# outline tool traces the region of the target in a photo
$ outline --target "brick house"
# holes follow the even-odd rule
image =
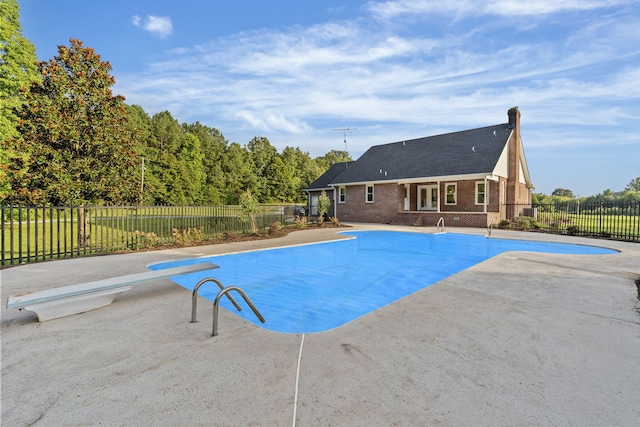
[[[308,188],[310,215],[316,214],[315,203],[321,191],[325,190],[333,203],[329,214],[343,221],[416,225],[436,225],[441,217],[447,225],[481,227],[520,215],[523,207],[530,206],[532,186],[520,135],[520,111],[515,107],[508,110],[508,123],[463,131],[374,146],[369,149],[355,162],[334,165]]]

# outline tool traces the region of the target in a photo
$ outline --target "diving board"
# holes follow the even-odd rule
[[[99,308],[111,304],[117,294],[129,290],[133,285],[144,282],[218,268],[218,266],[209,262],[204,262],[191,265],[150,271],[115,277],[39,291],[14,295],[7,299],[6,308],[25,309],[36,313],[40,322],[80,313]]]

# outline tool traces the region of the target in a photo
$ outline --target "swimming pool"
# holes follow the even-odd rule
[[[170,278],[190,291],[200,279],[213,276],[227,286],[240,286],[267,320],[263,325],[239,296],[235,298],[244,308],[239,313],[226,298],[221,299],[220,306],[256,325],[275,332],[294,333],[311,333],[329,330],[345,324],[505,251],[526,251],[565,254],[613,254],[617,251],[593,246],[500,239],[481,236],[449,233],[439,234],[387,231],[342,231],[353,239],[216,256],[151,265],[153,270],[206,261],[219,265],[219,269]],[[205,285],[199,290],[199,295],[213,302],[220,289],[214,285]]]

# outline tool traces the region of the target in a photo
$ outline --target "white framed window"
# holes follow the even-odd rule
[[[373,184],[369,184],[367,185],[366,186],[366,191],[365,202],[368,203],[373,203],[374,201],[374,188]]]
[[[488,183],[487,181],[486,185],[484,181],[477,181],[475,184],[475,204],[478,205],[485,205],[485,199],[488,205],[488,195],[487,191]]]
[[[345,203],[346,201],[346,187],[342,186],[341,185],[338,189],[339,197],[338,196],[339,203]]]
[[[457,184],[455,183],[449,183],[445,184],[445,204],[448,205],[456,205],[457,203]]]

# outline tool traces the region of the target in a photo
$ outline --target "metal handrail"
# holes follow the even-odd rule
[[[215,278],[205,278],[197,283],[192,293],[192,312],[191,323],[197,323],[196,317],[197,301],[197,294],[199,289],[203,284],[209,282],[215,282],[222,291],[224,288],[223,284]],[[228,295],[227,296],[234,305],[238,311],[243,310],[233,298],[232,296]]]
[[[440,218],[438,221],[436,226],[439,231],[439,232],[443,233],[445,232],[444,223],[444,219],[445,218],[441,217]]]
[[[222,296],[233,290],[239,293],[250,307],[262,323],[265,323],[265,319],[251,301],[241,288],[235,286],[231,286],[221,290],[215,299],[213,307],[212,336],[217,336],[218,334],[217,330],[218,320],[219,302]]]
[[[491,218],[489,223],[487,227],[487,233],[488,231],[487,237],[490,237],[491,235],[494,218]]]

